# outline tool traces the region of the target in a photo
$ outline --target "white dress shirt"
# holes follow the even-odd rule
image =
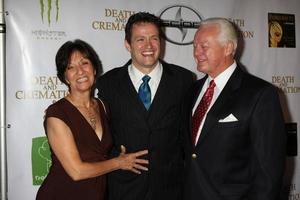
[[[221,92],[225,86],[230,77],[236,68],[237,65],[235,61],[234,62],[234,63],[216,77],[215,76],[214,81],[216,85],[214,89],[214,92],[213,97],[208,109],[205,114],[202,120],[199,128],[198,131],[196,139],[196,144],[197,144],[201,131],[203,127],[204,122],[206,118],[206,116],[210,109],[217,99]],[[199,95],[195,104],[193,108],[193,115],[195,111],[203,96],[205,92],[209,86],[210,81],[214,78],[211,77],[209,75],[205,82]]]
[[[158,62],[157,66],[148,74],[147,75],[151,77],[151,78],[149,81],[149,85],[151,92],[151,104],[154,98],[158,87],[161,79],[163,70],[162,66],[160,62]],[[128,66],[128,72],[131,80],[134,86],[137,93],[140,86],[143,82],[142,78],[146,75],[146,74],[144,74],[140,71],[132,64]]]

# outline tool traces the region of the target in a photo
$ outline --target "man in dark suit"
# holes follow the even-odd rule
[[[144,172],[139,175],[122,171],[115,171],[108,176],[108,195],[110,200],[164,200],[168,199],[177,200],[182,199],[183,166],[183,156],[180,127],[181,107],[181,101],[185,93],[192,84],[193,80],[193,74],[189,71],[181,67],[171,64],[159,60],[161,39],[161,24],[160,19],[151,14],[142,12],[132,15],[128,20],[125,30],[125,46],[131,55],[131,59],[122,67],[113,69],[100,77],[97,83],[97,87],[99,91],[98,95],[105,99],[109,105],[110,113],[110,127],[114,142],[112,152],[112,156],[117,156],[120,152],[120,145],[125,145],[127,152],[133,152],[141,150],[148,149],[148,155],[144,157],[149,160],[148,171]]]
[[[184,105],[185,114],[183,119],[185,131],[185,165],[184,200],[276,200],[280,192],[285,160],[285,131],[282,113],[276,88],[267,82],[242,71],[235,61],[234,56],[237,46],[237,33],[231,22],[222,18],[211,18],[201,22],[200,26],[194,37],[194,56],[198,71],[207,74],[204,78],[197,81],[189,92]]]

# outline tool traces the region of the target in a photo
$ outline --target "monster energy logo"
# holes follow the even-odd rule
[[[51,22],[51,16],[52,4],[52,0],[45,0],[47,4],[47,12],[46,16],[47,16],[48,25],[50,26]],[[44,0],[40,0],[40,12],[42,20],[43,24],[44,23],[45,7],[45,5]],[[54,3],[55,1],[55,18],[56,22],[58,21],[59,17],[59,0],[55,0]]]

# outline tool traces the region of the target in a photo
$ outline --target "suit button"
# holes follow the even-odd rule
[[[193,153],[192,156],[192,158],[195,158],[193,159],[197,158],[197,154]]]

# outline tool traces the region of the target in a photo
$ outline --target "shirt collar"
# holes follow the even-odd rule
[[[236,68],[237,66],[236,62],[234,61],[232,65],[231,65],[225,70],[216,77],[215,76],[214,81],[215,83],[217,88],[221,91],[222,91],[230,77]],[[209,83],[213,78],[209,76],[207,80],[207,84],[209,84]]]
[[[148,82],[152,82],[159,83],[162,73],[162,66],[160,62],[159,61],[152,71],[148,74],[147,75],[151,77],[150,81]],[[132,64],[131,64],[128,69],[128,70],[131,75],[132,80],[134,85],[141,81],[142,79],[146,74],[144,74],[140,71]]]

